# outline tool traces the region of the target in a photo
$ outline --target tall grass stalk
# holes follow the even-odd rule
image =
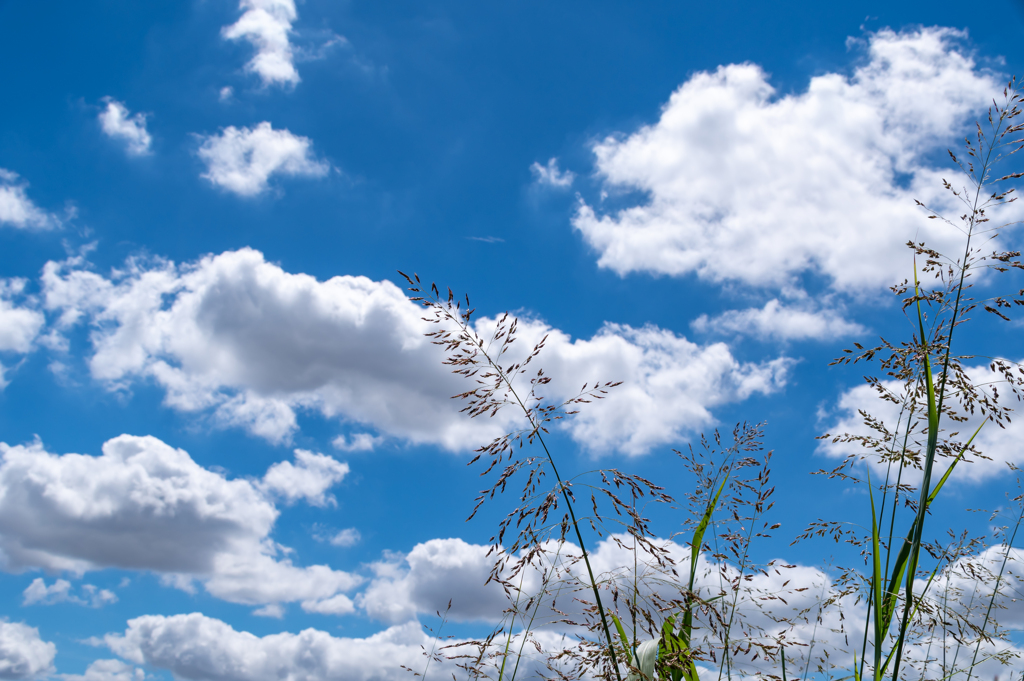
[[[579,546],[586,573],[586,583],[593,597],[613,675],[618,681],[622,678],[608,616],[577,512],[571,482],[564,479],[545,438],[548,423],[576,413],[572,408],[603,397],[620,383],[611,381],[584,386],[576,396],[559,404],[548,404],[537,391],[551,381],[540,369],[530,378],[529,391],[523,395],[515,384],[516,379],[528,373],[527,365],[538,356],[546,340],[546,336],[520,361],[503,366],[502,362],[516,339],[518,321],[507,314],[498,319],[489,341],[483,340],[472,323],[472,313],[467,295],[464,306],[449,289],[447,298],[442,297],[436,285],[424,286],[416,273],[411,276],[399,272],[408,282],[412,300],[420,303],[432,314],[426,320],[438,325],[438,329],[426,335],[446,351],[445,364],[453,367],[452,372],[475,381],[477,387],[455,396],[467,402],[462,411],[473,417],[495,415],[506,405],[516,406],[526,422],[526,428],[506,434],[479,448],[471,464],[487,454],[492,459],[485,475],[504,462],[505,466],[494,486],[478,498],[472,517],[484,501],[502,491],[513,476],[525,468],[529,472],[520,499],[526,506],[517,508],[503,520],[495,537],[494,549],[501,553],[500,546],[506,530],[514,523],[520,532],[505,556],[511,556],[521,549],[528,553],[513,566],[513,573],[523,570],[542,550],[539,537],[552,527],[545,524],[550,513],[563,501],[566,515],[560,524],[560,541],[570,529]],[[660,488],[637,476],[625,475],[612,471],[598,471],[606,485],[599,489],[617,512],[625,512],[636,537],[655,553],[659,550],[645,538],[649,536],[645,520],[635,512],[635,498],[649,494],[658,501],[671,501]],[[555,484],[535,506],[529,507],[543,473],[536,465],[536,457],[516,458],[515,451],[524,445],[538,444],[543,452],[542,462],[555,478]],[[499,557],[490,577],[507,584],[502,572],[507,560]],[[613,489],[623,485],[630,491],[634,503],[630,506],[618,498]],[[602,520],[595,514],[590,523]]]
[[[576,659],[576,674],[632,681],[701,681],[698,662],[716,663],[719,681],[741,673],[736,657],[742,653],[762,666],[781,664],[783,681],[796,658],[788,636],[800,622],[815,617],[802,677],[808,680],[826,608],[840,608],[839,622],[822,634],[817,670],[828,677],[835,668],[827,641],[827,631],[844,635],[843,598],[866,598],[864,633],[839,659],[856,681],[906,678],[915,660],[909,648],[923,631],[929,636],[923,664],[927,671],[936,629],[942,628],[942,680],[959,673],[957,663],[964,630],[976,636],[966,681],[983,661],[981,646],[1000,631],[993,613],[1024,509],[1007,540],[1002,562],[980,626],[971,619],[974,597],[965,606],[953,582],[964,558],[978,547],[979,541],[951,532],[948,546],[925,542],[925,526],[941,492],[959,465],[980,454],[974,443],[986,421],[1003,426],[1011,413],[996,391],[974,383],[964,362],[974,356],[953,352],[956,330],[977,307],[1007,321],[1007,309],[1024,305],[1024,293],[976,301],[968,294],[974,275],[984,270],[1024,270],[1019,251],[982,253],[977,242],[994,238],[1000,229],[988,227],[990,210],[1014,201],[1013,189],[992,191],[1000,183],[1024,177],[1024,172],[994,177],[994,167],[1020,149],[1022,91],[1013,80],[989,111],[988,126],[966,140],[966,160],[949,153],[971,186],[962,190],[943,180],[945,188],[966,207],[958,225],[922,203],[929,216],[964,233],[963,255],[951,260],[922,243],[907,243],[915,255],[914,278],[894,287],[912,324],[911,341],[848,350],[832,365],[874,361],[901,389],[870,376],[867,383],[885,400],[900,406],[894,430],[862,411],[869,434],[822,435],[823,439],[862,446],[826,476],[867,485],[872,524],[866,535],[833,521],[813,522],[797,541],[817,536],[845,540],[865,551],[868,570],[843,569],[814,607],[805,607],[794,616],[775,616],[760,604],[784,599],[778,593],[756,593],[747,584],[754,573],[797,567],[774,563],[758,567],[750,560],[752,542],[780,527],[762,518],[772,507],[768,451],[760,461],[749,453],[761,450],[760,426],[736,426],[733,447],[723,448],[719,432],[681,458],[696,480],[696,491],[687,495],[688,571],[683,577],[636,507],[638,498],[672,501],[662,488],[640,477],[613,470],[596,470],[602,484],[590,486],[592,516],[579,516],[573,478],[564,478],[545,438],[550,423],[574,414],[579,405],[604,397],[618,382],[588,384],[570,400],[553,405],[538,393],[552,380],[540,369],[528,374],[527,366],[541,354],[546,336],[517,362],[507,358],[519,321],[507,314],[489,323],[473,325],[470,304],[404,273],[411,292],[438,328],[427,335],[446,352],[444,363],[475,386],[457,396],[470,416],[493,416],[508,405],[520,412],[525,425],[479,448],[473,462],[485,456],[491,460],[483,475],[497,472],[497,481],[477,498],[471,519],[485,501],[499,495],[517,474],[526,476],[517,507],[500,521],[491,549],[498,553],[490,577],[513,592],[512,578],[544,558],[546,538],[557,537],[559,550],[569,535],[579,544],[585,577],[578,582],[593,596],[581,622],[559,620],[589,628],[601,642],[582,641],[579,651],[559,650],[552,659]],[[596,575],[581,525],[588,522],[599,537],[607,514],[599,510],[598,497],[608,503],[634,540],[628,618],[619,615],[617,574]],[[1024,393],[1024,368],[995,356],[989,366],[1019,400]],[[719,587],[716,594],[697,579],[702,555],[715,559]],[[521,578],[497,679],[505,681],[522,582]],[[983,423],[963,442],[944,423],[961,423],[978,411]],[[885,463],[880,505],[876,507],[870,463]],[[550,576],[546,577],[529,622],[524,619],[523,644],[534,627]],[[940,597],[930,595],[939,574],[947,582]],[[947,635],[959,642],[947,667]],[[912,468],[921,471],[917,489],[906,482]],[[771,622],[759,625],[747,616],[752,608]],[[870,457],[865,480],[858,478],[859,462]],[[613,609],[607,607],[601,588],[611,589]],[[630,492],[629,504],[615,495],[620,487]],[[550,490],[541,485],[546,472],[555,478]],[[920,275],[932,275],[937,283],[927,289]],[[508,548],[503,544],[507,530],[516,531]],[[905,535],[896,530],[903,520],[910,520]],[[519,672],[522,645],[510,679]],[[492,328],[486,342],[477,329]],[[654,569],[641,577],[640,564]],[[543,454],[527,454],[535,443]],[[957,621],[960,635],[948,630]],[[756,465],[757,475],[743,471]]]

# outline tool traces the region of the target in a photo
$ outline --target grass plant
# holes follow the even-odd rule
[[[774,608],[786,595],[757,587],[756,578],[797,567],[775,563],[756,565],[751,559],[752,542],[773,536],[770,452],[763,453],[761,426],[738,424],[729,445],[718,431],[678,455],[696,486],[682,497],[688,512],[683,524],[689,555],[673,557],[667,541],[656,537],[643,513],[644,504],[674,502],[662,487],[639,476],[605,468],[567,479],[545,437],[552,425],[618,386],[613,380],[587,385],[567,402],[551,403],[541,395],[551,379],[537,367],[545,338],[516,359],[518,321],[509,314],[478,324],[468,301],[404,273],[414,300],[422,304],[435,328],[427,334],[444,352],[444,363],[472,383],[458,397],[471,417],[493,416],[505,409],[515,409],[521,426],[479,448],[473,464],[483,459],[492,485],[478,497],[471,517],[518,479],[518,498],[491,539],[495,563],[490,575],[512,599],[505,622],[463,659],[468,675],[510,681],[523,672],[524,647],[549,606],[577,637],[574,645],[545,653],[551,677],[689,681],[754,677],[786,680],[798,668],[800,678],[972,680],[981,664],[993,660],[1023,668],[996,617],[1006,598],[1015,540],[1024,515],[1021,495],[1012,499],[1021,509],[1013,523],[1000,530],[1001,559],[996,572],[984,563],[985,540],[948,531],[946,541],[927,540],[930,512],[943,503],[941,492],[963,467],[986,455],[975,445],[981,429],[1004,427],[1012,412],[1005,399],[1024,395],[1024,369],[1005,357],[989,357],[989,368],[1000,384],[979,380],[967,364],[978,356],[953,350],[960,327],[981,311],[1009,321],[1009,311],[1024,304],[1024,292],[975,300],[972,289],[979,276],[1024,269],[1019,251],[982,251],[1002,229],[991,225],[992,214],[1016,199],[1005,183],[1023,177],[1020,172],[997,176],[996,168],[1024,146],[1020,119],[1024,91],[1012,80],[967,143],[963,158],[949,152],[962,174],[963,184],[943,183],[964,210],[956,220],[920,203],[927,218],[941,220],[964,235],[963,254],[950,258],[917,241],[908,243],[913,255],[913,278],[891,288],[913,328],[909,339],[847,350],[832,365],[876,364],[883,376],[865,379],[882,401],[900,407],[895,424],[862,412],[865,432],[821,436],[833,443],[859,447],[825,477],[866,487],[870,519],[866,530],[833,520],[812,521],[797,541],[828,537],[860,549],[866,565],[834,569],[830,588],[823,580],[817,598],[781,616]],[[605,574],[595,573],[590,546],[604,537],[633,552],[633,565]],[[565,588],[584,604],[579,617],[557,612],[554,596]],[[524,575],[534,569],[544,574],[541,593],[523,594]],[[984,420],[962,438],[958,430],[976,413]],[[858,608],[864,622],[848,624],[846,612]],[[806,602],[813,584],[790,588]],[[574,540],[580,554],[562,549]]]

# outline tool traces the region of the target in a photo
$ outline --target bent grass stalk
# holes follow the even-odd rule
[[[556,488],[565,502],[573,532],[579,544],[591,590],[599,613],[613,672],[618,681],[622,681],[608,619],[586,545],[580,527],[569,486],[564,482],[543,435],[546,430],[536,411],[528,407],[513,384],[511,374],[520,370],[520,365],[514,365],[511,371],[502,367],[491,355],[482,340],[469,325],[473,309],[467,309],[460,313],[461,301],[457,302],[449,289],[447,304],[442,303],[437,285],[431,285],[432,297],[428,297],[417,274],[411,278],[403,272],[399,272],[410,285],[409,291],[418,295],[410,299],[431,309],[449,323],[457,326],[457,340],[454,346],[449,332],[441,331],[434,333],[436,343],[455,349],[463,342],[468,342],[472,348],[469,355],[463,355],[451,363],[458,367],[471,363],[479,355],[483,357],[490,373],[484,373],[481,378],[494,378],[507,394],[512,396],[529,423],[529,441],[535,439],[542,447],[548,464],[556,480]],[[483,397],[475,390],[458,396],[471,399],[470,406],[465,409],[475,415],[489,411],[494,414],[500,406],[488,401],[494,392],[487,393],[484,399],[488,409],[475,412],[473,400]],[[515,325],[515,321],[505,337],[506,343],[501,346],[503,352],[511,341]],[[475,366],[467,372],[458,369],[454,371],[470,376],[476,376],[480,367]],[[543,344],[543,339],[523,364],[527,363],[538,353]],[[540,371],[534,385],[546,383]],[[600,398],[598,394],[591,392],[586,395]],[[618,384],[606,383],[606,388]]]

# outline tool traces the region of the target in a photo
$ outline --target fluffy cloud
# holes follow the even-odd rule
[[[197,465],[186,452],[171,447],[156,438],[123,435],[104,443],[102,456],[47,453],[39,442],[16,447],[0,443],[0,549],[5,569],[16,571],[33,568],[79,573],[109,567],[152,571],[161,574],[166,582],[187,589],[198,579],[215,598],[252,605],[301,601],[308,610],[359,584],[360,578],[322,565],[300,567],[277,555],[284,550],[268,538],[279,513],[263,490],[279,491],[279,481],[294,483],[294,479],[272,467],[270,481],[231,480]],[[26,600],[56,598],[68,590],[59,582],[49,587],[40,579],[26,590]],[[340,479],[341,466],[331,468],[308,452],[295,469],[303,472],[311,463],[328,471],[334,480]],[[301,484],[287,487],[298,498],[305,495],[322,500],[324,488]]]
[[[337,533],[329,539],[329,543],[334,546],[345,547],[350,547],[356,545],[361,539],[361,535],[357,529],[353,528],[346,528]]]
[[[352,681],[404,680],[410,675],[400,665],[419,671],[426,664],[421,645],[430,651],[432,641],[415,622],[393,627],[366,638],[338,638],[322,631],[307,629],[296,634],[284,633],[258,637],[250,633],[237,631],[224,622],[196,613],[169,617],[150,615],[130,620],[124,635],[107,635],[106,643],[114,653],[132,662],[168,670],[178,678],[193,679],[217,679],[221,681],[327,681],[334,678]],[[452,664],[430,665],[441,677],[456,671]]]
[[[141,113],[131,114],[124,104],[107,96],[103,101],[108,105],[99,115],[99,122],[104,133],[108,136],[124,143],[128,154],[137,156],[149,153],[152,140],[146,128],[146,115]]]
[[[36,302],[31,299],[25,304],[18,304],[27,283],[24,279],[14,279],[0,280],[0,352],[25,354],[31,351],[45,323],[45,316],[35,308]],[[5,377],[6,368],[0,363],[0,389],[5,388],[8,382]]]
[[[510,604],[501,585],[488,581],[495,558],[487,545],[470,544],[457,538],[431,540],[417,545],[408,554],[391,556],[371,566],[376,575],[358,599],[360,605],[370,616],[391,623],[398,623],[439,610],[444,612],[450,599],[449,618],[458,621],[499,621]],[[641,550],[635,557],[630,547],[634,541],[625,534],[603,538],[591,549],[590,560],[598,580],[606,584],[618,579],[621,584],[634,584],[633,566],[637,560],[639,582],[647,594],[655,590],[667,596],[678,589],[678,582],[668,572],[656,567],[650,555]],[[545,575],[553,566],[547,589],[554,592],[559,582],[573,591],[586,581],[578,547],[568,541],[560,545],[552,541],[547,547],[546,562],[541,568],[526,570],[514,580],[527,597],[541,593]],[[804,597],[792,589],[815,586],[820,589],[827,576],[814,568],[793,568],[760,582],[750,580],[750,594],[781,591],[783,581],[794,582],[786,591],[787,600],[793,595],[791,606],[799,606]],[[718,568],[702,555],[698,564],[698,587],[716,591],[720,586]],[[688,569],[690,547],[671,541],[662,543],[680,573]],[[579,614],[579,603],[564,603],[559,606],[561,613]],[[545,621],[543,613],[537,622]]]
[[[259,75],[264,86],[275,84],[294,86],[301,80],[294,64],[293,47],[288,39],[297,16],[294,0],[241,0],[238,7],[243,13],[237,22],[222,29],[222,36],[229,40],[245,39],[256,49],[256,53],[246,66],[246,70]]]
[[[28,197],[26,191],[29,183],[19,180],[18,174],[0,167],[0,225],[10,225],[16,228],[45,230],[58,226],[60,222],[54,215],[47,213],[36,206]]]
[[[295,450],[296,465],[286,461],[273,464],[263,478],[262,487],[265,491],[284,497],[290,504],[302,498],[312,505],[321,507],[336,503],[334,497],[326,494],[326,490],[342,480],[349,471],[348,465],[337,461],[332,457],[303,450]]]
[[[359,597],[359,605],[373,618],[394,623],[406,622],[421,613],[426,614],[445,609],[450,598],[453,607],[448,616],[456,620],[478,620],[493,621],[500,619],[508,604],[504,591],[494,582],[485,585],[494,561],[487,546],[469,544],[459,538],[431,540],[417,545],[406,555],[393,557],[372,566],[377,576]],[[539,581],[531,570],[529,582],[522,587],[525,593],[538,592]]]
[[[34,341],[45,323],[45,319],[42,313],[30,307],[20,307],[15,304],[14,300],[22,294],[26,281],[22,279],[0,280],[0,351],[7,351],[21,353],[26,353],[30,351]]]
[[[337,678],[343,667],[345,679],[393,678],[403,674],[400,664],[418,671],[424,665],[421,646],[429,651],[435,643],[414,619],[418,615],[446,609],[449,597],[453,600],[448,619],[498,621],[509,604],[499,586],[484,584],[491,565],[485,548],[455,539],[438,539],[417,546],[408,555],[376,565],[379,575],[361,600],[369,614],[394,624],[384,631],[364,639],[337,638],[316,629],[258,637],[198,613],[170,616],[149,615],[130,620],[124,633],[107,635],[104,642],[114,653],[133,663],[168,670],[178,678],[258,681],[282,677],[313,680]],[[826,653],[832,663],[848,668],[853,660],[849,642],[861,640],[866,612],[862,599],[839,594],[829,575],[817,569],[774,562],[774,568],[752,571],[742,580],[734,568],[715,565],[702,556],[698,565],[697,592],[718,594],[724,581],[743,585],[737,603],[735,626],[746,635],[776,636],[785,632],[789,669],[803,670],[809,654],[816,660]],[[678,596],[678,577],[652,567],[647,555],[634,556],[627,535],[602,540],[591,554],[595,572],[606,585],[612,577],[632,586],[634,558],[639,560],[644,594],[656,589],[663,597]],[[567,587],[557,602],[560,613],[549,618],[542,613],[534,626],[536,636],[548,652],[567,644],[558,630],[566,626],[554,620],[580,616],[578,548],[568,544],[562,546],[559,578]],[[945,570],[932,585],[932,598],[949,586],[969,595],[974,585],[963,570]],[[780,672],[763,660],[736,658],[734,671],[743,674]],[[994,547],[970,560],[996,573],[1005,547]],[[687,570],[690,548],[679,543],[664,543],[680,572]],[[1009,611],[999,610],[1001,623],[1012,627],[1020,621],[1020,609],[1007,597]],[[932,641],[917,639],[910,644],[906,655],[911,659],[922,659]],[[527,572],[522,585],[529,596],[540,592],[539,574]],[[698,623],[698,637],[713,637],[712,629]],[[1020,588],[1015,576],[1003,585],[1008,592]],[[454,671],[442,665],[436,668],[441,675]],[[549,596],[559,589],[554,582],[548,584]],[[984,672],[999,672],[988,664]],[[1020,561],[1018,551],[1010,559]]]
[[[557,158],[551,158],[544,167],[536,162],[531,165],[530,170],[534,175],[538,184],[557,188],[566,189],[571,186],[575,178],[575,174],[569,170],[564,171],[560,170],[558,166]]]
[[[866,412],[883,423],[890,432],[899,433],[901,442],[908,415],[901,413],[901,405],[887,400],[880,399],[875,389],[865,384],[847,390],[839,398],[834,408],[822,417],[827,429],[833,436],[846,433],[857,436],[878,438],[879,434],[864,424],[860,412]],[[953,475],[957,480],[978,483],[1007,473],[1007,463],[1024,467],[1024,452],[1019,444],[1024,440],[1024,420],[1016,418],[1003,428],[993,423],[986,423],[972,445],[988,458],[970,457],[958,465]],[[830,439],[820,441],[817,449],[819,453],[838,459],[850,456],[866,456],[873,469],[883,474],[887,467],[878,456],[855,443],[834,442]],[[944,417],[942,426],[946,437],[952,430],[959,433],[958,440],[964,442],[985,420],[979,413],[966,414],[967,420],[958,424]],[[968,367],[968,373],[973,383],[988,391],[1002,384],[1003,378],[987,366]],[[927,434],[918,428],[910,437],[909,447],[918,451],[924,450]],[[902,384],[894,381],[885,381],[879,385],[902,400],[904,393]],[[920,470],[904,471],[904,480],[920,481]],[[941,475],[946,469],[948,460],[936,459],[936,474]]]
[[[292,134],[287,129],[274,130],[269,122],[261,122],[254,128],[227,126],[219,135],[201,136],[202,142],[197,154],[207,164],[207,171],[201,175],[213,184],[242,196],[255,196],[267,190],[269,178],[273,175],[301,177],[322,177],[330,171],[330,164],[315,158],[311,152],[312,143],[309,138]]]
[[[781,567],[786,561],[774,561],[774,569],[752,571],[741,581],[735,567],[715,564],[704,554],[699,558],[695,587],[699,593],[718,594],[727,581],[743,584],[737,603],[735,626],[747,635],[778,635],[784,631],[792,649],[787,659],[798,669],[807,653],[807,645],[814,641],[816,657],[826,648],[839,664],[852,662],[844,639],[859,640],[865,610],[855,597],[840,596],[829,575],[816,568],[800,566]],[[405,556],[394,556],[373,566],[377,575],[358,600],[369,616],[394,624],[437,611],[445,612],[449,620],[499,622],[511,604],[502,587],[493,582],[486,584],[494,561],[486,546],[469,544],[459,539],[435,539],[418,545]],[[543,633],[571,632],[563,620],[583,621],[581,598],[590,598],[577,545],[550,543],[545,563],[525,571],[511,580],[522,589],[522,603],[544,593],[532,627]],[[680,598],[680,577],[656,565],[643,550],[634,556],[631,537],[618,534],[598,542],[589,554],[595,575],[606,590],[615,581],[627,594],[638,584],[642,601],[656,591],[663,599]],[[688,572],[690,547],[671,541],[662,543],[680,575]],[[736,665],[747,673],[757,671],[779,672],[759,661],[738,661]],[[707,626],[698,623],[699,640],[720,644]],[[832,608],[820,608],[825,598],[837,598]]]
[[[829,575],[815,567],[787,565],[783,560],[773,561],[773,568],[750,570],[746,579],[739,579],[736,568],[711,562],[706,554],[699,558],[696,585],[697,593],[716,594],[729,582],[743,585],[736,601],[734,637],[758,636],[765,642],[784,633],[789,671],[802,672],[811,656],[811,670],[824,654],[833,663],[849,670],[855,643],[863,639],[866,611],[862,597],[841,594]],[[359,600],[369,615],[392,624],[446,609],[450,598],[449,620],[498,622],[511,604],[500,586],[486,583],[494,558],[485,546],[469,544],[459,539],[437,539],[418,545],[405,556],[395,556],[374,566],[377,576]],[[634,557],[629,536],[619,535],[598,542],[590,556],[596,577],[606,588],[615,579],[627,594],[639,583],[641,600],[656,592],[663,598],[679,597],[680,577],[657,567],[643,551]],[[931,585],[928,599],[962,614],[971,609],[970,620],[980,627],[991,588],[1007,547],[995,546],[944,569]],[[513,581],[521,584],[525,599],[547,593],[533,626],[543,634],[566,629],[563,619],[580,617],[581,578],[584,574],[576,545],[562,544],[553,578],[544,588],[540,571],[527,570]],[[1018,597],[1022,587],[1019,570],[1024,552],[1013,549],[994,613],[1002,626],[1014,629],[1024,620],[1024,609]],[[905,650],[909,660],[920,661],[931,651],[933,662],[943,638],[913,637]],[[779,666],[738,656],[733,671],[745,678],[756,673],[779,675]],[[682,544],[666,540],[663,544],[680,575],[688,572],[690,548]],[[710,628],[698,620],[696,638],[702,644],[722,645]],[[987,677],[1002,673],[994,660],[981,665],[977,671]],[[947,642],[951,653],[964,640],[949,636]],[[558,598],[556,614],[548,610],[554,596]],[[985,644],[981,653],[992,652],[997,646]],[[634,583],[634,564],[639,565],[639,581]],[[918,581],[915,593],[922,594],[924,582]],[[558,546],[551,544],[549,558]],[[999,647],[1019,651],[1000,643]]]
[[[52,585],[46,586],[44,578],[36,578],[23,593],[23,605],[29,605],[38,604],[51,605],[56,603],[67,602],[97,607],[116,602],[118,598],[114,593],[106,589],[98,589],[95,585],[87,584],[82,586],[83,597],[72,594],[72,584],[65,579],[58,579]]]
[[[882,30],[867,38],[867,60],[848,77],[834,72],[814,77],[805,92],[777,96],[765,73],[754,64],[729,65],[694,75],[673,93],[658,122],[627,136],[611,136],[593,145],[597,169],[607,192],[640,191],[648,197],[641,203],[605,214],[583,201],[572,223],[599,254],[599,264],[621,274],[637,271],[674,275],[694,274],[709,281],[776,287],[789,285],[805,274],[824,277],[836,291],[857,292],[907,278],[906,240],[922,240],[944,252],[961,252],[960,233],[919,211],[914,198],[958,215],[941,185],[940,171],[929,165],[931,155],[956,141],[1004,85],[996,76],[978,68],[957,42],[965,36],[950,29],[926,28],[904,33]]]
[[[52,671],[54,658],[56,654],[56,646],[52,643],[41,640],[37,629],[21,623],[14,623],[0,620],[0,679],[14,680],[31,679]]]
[[[45,265],[43,279],[45,303],[64,327],[87,320],[93,324],[91,375],[117,389],[145,377],[164,387],[167,405],[186,411],[208,410],[221,423],[246,426],[253,433],[275,441],[286,440],[296,427],[296,409],[313,409],[328,417],[341,417],[415,443],[436,443],[454,451],[474,448],[520,423],[511,409],[492,419],[468,420],[449,397],[466,389],[440,362],[440,351],[425,338],[421,310],[394,284],[345,275],[321,282],[307,275],[287,273],[249,248],[182,265],[132,262],[110,278],[89,271],[79,259]],[[553,381],[550,397],[565,398],[594,379],[626,381],[605,400],[590,406],[566,426],[574,439],[597,452],[613,448],[635,455],[679,439],[713,423],[712,407],[781,389],[790,362],[784,358],[758,364],[738,362],[723,343],[698,345],[663,329],[608,324],[589,340],[575,339],[539,321],[526,319],[520,322],[520,346],[530,346],[549,334],[541,361]],[[494,320],[480,320],[484,334]]]
[[[868,331],[860,325],[846,320],[834,309],[818,310],[804,305],[792,306],[773,298],[761,308],[749,308],[742,310],[728,310],[714,316],[702,315],[691,323],[691,327],[697,332],[727,335],[748,335],[763,339],[792,340],[826,340],[852,335],[861,335]]]
[[[81,675],[63,674],[57,676],[63,681],[144,681],[145,673],[142,669],[136,668],[119,660],[107,659],[105,660],[96,660],[89,665],[85,673]]]

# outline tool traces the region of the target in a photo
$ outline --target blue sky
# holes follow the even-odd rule
[[[865,499],[852,489],[807,474],[836,464],[843,452],[813,438],[856,425],[856,409],[871,404],[858,368],[828,368],[827,362],[853,343],[910,334],[888,286],[912,275],[908,238],[954,253],[961,235],[927,220],[913,199],[948,208],[940,179],[954,174],[947,156],[1011,75],[1023,73],[1024,3],[999,1],[979,13],[953,2],[843,3],[377,3],[276,0],[32,3],[0,0],[0,88],[0,278],[0,442],[0,613],[0,677],[124,681],[143,677],[263,681],[306,660],[305,679],[401,679],[399,664],[420,665],[421,625],[454,597],[454,634],[476,636],[500,617],[501,595],[485,586],[487,541],[512,499],[497,502],[466,524],[480,483],[470,452],[517,422],[511,413],[470,421],[448,396],[464,389],[425,338],[420,310],[404,298],[400,269],[469,295],[483,318],[514,311],[526,343],[550,334],[542,360],[558,399],[594,378],[625,383],[552,435],[568,472],[615,466],[654,479],[681,497],[689,484],[672,450],[739,421],[765,422],[765,446],[772,451],[780,536],[758,547],[759,557],[818,567],[840,547],[788,543],[809,522],[822,517],[858,522]],[[1014,427],[983,442],[994,462],[979,462],[956,482],[951,508],[994,507],[1014,489],[1002,462],[1021,462]],[[979,321],[962,341],[979,355],[1019,358],[1019,326]],[[666,537],[680,527],[679,511],[653,510],[655,526]],[[937,513],[938,525],[984,527],[984,521]],[[1021,231],[1002,234],[1001,247],[1020,249]]]

